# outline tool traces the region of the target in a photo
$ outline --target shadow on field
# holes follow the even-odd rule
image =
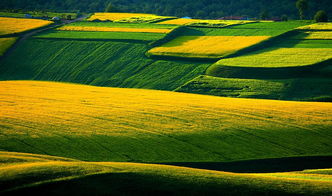
[[[243,173],[261,173],[280,172],[301,171],[307,169],[317,169],[332,168],[332,156],[309,156],[307,157],[295,157],[281,158],[265,159],[251,160],[231,162],[182,162],[162,163],[159,164],[189,167],[194,168],[214,170],[230,172]]]

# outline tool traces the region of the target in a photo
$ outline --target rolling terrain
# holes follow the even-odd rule
[[[86,20],[78,22],[82,17],[33,31],[1,35],[0,86],[0,195],[42,194],[47,195],[313,195],[332,195],[332,131],[331,39],[332,23],[314,24],[310,21],[290,21],[286,22],[188,19],[150,14],[116,13],[96,13]],[[13,19],[6,31],[18,32],[24,26],[15,24]]]
[[[331,128],[332,124],[331,115],[332,103],[288,102],[282,101],[226,98],[150,90],[107,88],[70,84],[28,81],[6,81],[0,82],[1,90],[1,138],[0,149],[10,151],[54,155],[88,161],[125,161],[148,162],[214,162],[298,156],[308,156],[331,155]]]
[[[262,194],[275,195],[326,195],[330,194],[332,190],[331,183],[331,169],[311,170],[307,170],[300,172],[271,173],[259,174],[239,174],[227,172],[223,172],[162,165],[133,163],[109,162],[85,162],[55,157],[31,154],[0,152],[0,175],[5,177],[0,178],[0,184],[2,188],[0,192],[3,195],[9,195],[22,194],[28,191],[29,194],[66,195],[160,195],[181,195],[185,194],[196,195],[214,195],[218,194],[237,195],[258,195]]]

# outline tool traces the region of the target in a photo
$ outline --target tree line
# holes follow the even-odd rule
[[[18,0],[6,0],[4,1],[0,1],[0,9],[3,10],[17,11],[24,10],[42,10],[62,12],[104,12],[106,7],[113,12],[127,12],[148,13],[152,13],[160,15],[181,17],[188,16],[194,18],[214,19],[226,16],[246,16],[250,18],[260,18],[263,16],[267,18],[279,18],[287,16],[290,19],[312,19],[318,10],[325,10],[326,13],[332,13],[332,0],[244,0],[197,0],[193,1],[183,0],[102,0]]]

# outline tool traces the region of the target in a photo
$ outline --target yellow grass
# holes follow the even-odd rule
[[[24,32],[25,31],[30,30],[52,24],[52,22],[50,21],[35,19],[14,18],[1,17],[0,18],[0,35],[4,35],[9,34]]]
[[[147,28],[121,28],[103,27],[99,27],[81,26],[64,26],[59,28],[58,29],[58,30],[71,31],[89,31],[108,32],[133,32],[152,33],[168,33],[173,30],[169,29],[165,29]]]
[[[148,53],[154,55],[161,55],[170,56],[185,57],[208,58],[220,58],[233,53],[239,50],[250,46],[256,44],[269,38],[269,36],[181,36],[159,47],[151,49]]]
[[[187,19],[183,18],[179,18],[177,19],[169,20],[157,23],[160,24],[169,24],[180,25],[184,25],[190,23],[200,21],[196,19]]]
[[[102,20],[113,20],[111,21],[119,20],[132,17],[143,17],[156,16],[152,14],[133,13],[94,13],[88,20],[88,21],[97,20],[95,19]]]
[[[307,35],[304,39],[332,39],[332,31],[309,31],[304,33],[308,34]]]
[[[15,37],[11,37],[9,38],[0,38],[0,56],[4,54],[6,50],[12,46],[15,42],[18,39]]]
[[[309,29],[314,30],[332,30],[332,23],[316,23],[314,24],[309,25],[300,27],[296,28],[298,29],[306,29],[311,30]]]

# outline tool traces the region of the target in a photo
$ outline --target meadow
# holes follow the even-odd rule
[[[180,36],[165,44],[159,47],[156,47],[148,51],[148,55],[165,56],[183,57],[192,58],[212,58],[217,59],[229,55],[238,51],[245,48],[261,42],[268,39],[268,36]]]
[[[101,86],[114,86],[132,88],[147,88],[167,90],[172,90],[199,75],[204,73],[210,63],[163,60],[156,60],[148,58],[143,54],[150,48],[146,43],[133,43],[121,41],[94,41],[86,39],[88,37],[83,37],[82,40],[44,39],[31,39],[20,45],[9,55],[0,62],[0,80],[19,80],[24,79],[60,81],[80,83]],[[118,33],[120,39],[126,38],[124,33]],[[129,37],[130,33],[126,33],[129,40],[136,37]],[[146,33],[147,39],[151,39],[150,35]],[[153,35],[160,35],[156,33],[150,33]],[[114,36],[114,32],[109,32]],[[139,41],[143,38],[138,37]],[[82,32],[76,32],[81,35]],[[108,39],[111,37],[104,37]]]
[[[151,90],[98,87],[73,84],[30,81],[4,81],[0,83],[1,117],[0,124],[1,130],[0,141],[0,148],[5,151],[23,152],[58,156],[88,161],[119,161],[142,162],[214,162],[283,157],[331,155],[331,147],[332,103],[308,102],[293,102],[269,100],[226,98],[210,96]]]
[[[130,32],[149,33],[161,33],[166,34],[170,32],[172,30],[166,29],[161,29],[153,28],[149,29],[143,28],[122,28],[104,27],[92,27],[83,26],[85,27],[75,26],[64,26],[59,28],[56,30],[65,31],[83,31],[102,32]]]
[[[274,195],[327,195],[332,192],[331,185],[331,169],[306,170],[302,172],[295,172],[255,174],[239,174],[227,172],[213,171],[180,167],[151,164],[104,162],[83,162],[59,157],[45,156],[34,154],[0,152],[0,160],[2,164],[0,167],[0,172],[2,189],[0,193],[6,195],[22,194],[28,192],[31,194],[64,195],[174,195],[217,195],[221,194],[234,195],[259,195],[263,194]]]
[[[15,37],[11,37],[9,38],[0,38],[0,56],[2,56],[7,50],[8,49],[16,42],[17,38]]]
[[[25,19],[19,18],[21,19],[16,18],[0,17],[0,34],[1,36],[5,35],[14,34],[25,32],[30,30],[46,26],[51,24],[54,22],[44,20],[36,19]]]

